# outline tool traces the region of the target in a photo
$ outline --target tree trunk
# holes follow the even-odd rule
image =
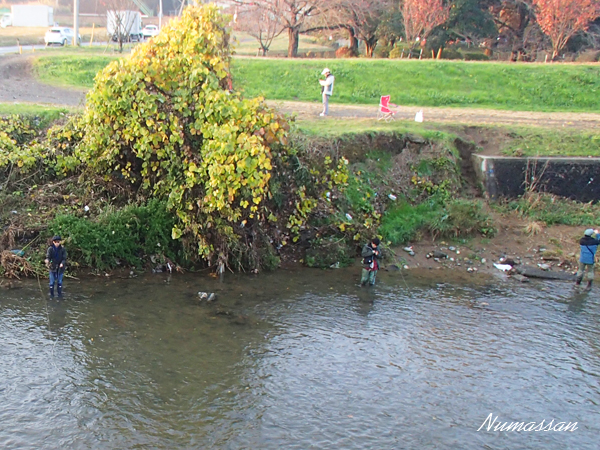
[[[298,53],[299,39],[299,32],[298,28],[288,28],[288,36],[289,40],[288,45],[288,58],[293,58],[297,57]]]
[[[353,52],[356,55],[358,55],[359,41],[355,33],[355,31],[353,27],[348,27],[349,37],[350,43],[349,47]]]
[[[368,39],[363,42],[365,42],[366,50],[366,56],[371,58],[372,57],[373,57],[374,50],[377,44],[377,39],[375,38],[371,38],[373,39]]]

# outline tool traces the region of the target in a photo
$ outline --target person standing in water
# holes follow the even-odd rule
[[[600,241],[598,238],[598,230],[586,229],[583,237],[579,240],[580,248],[580,256],[577,275],[576,276],[576,285],[580,285],[586,273],[588,274],[588,279],[587,290],[591,289],[594,277],[594,273],[595,255]]]
[[[67,253],[65,248],[61,245],[62,237],[57,235],[52,238],[52,245],[47,248],[45,263],[49,270],[49,289],[50,297],[54,297],[54,285],[57,284],[57,289],[58,297],[62,297],[62,283],[67,260]]]
[[[372,287],[375,283],[376,276],[379,268],[379,261],[382,257],[381,250],[379,249],[380,241],[377,237],[375,237],[363,247],[361,256],[363,257],[363,266],[361,280],[361,286],[367,285],[367,283]]]

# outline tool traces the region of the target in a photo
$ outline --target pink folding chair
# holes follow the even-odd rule
[[[381,96],[378,114],[378,120],[384,120],[385,122],[389,122],[395,120],[394,115],[398,112],[389,107],[398,107],[398,105],[390,103],[391,95],[384,95],[386,96]]]

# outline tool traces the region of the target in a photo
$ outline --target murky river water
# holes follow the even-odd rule
[[[382,273],[375,289],[369,292],[356,288],[356,271],[330,271],[286,271],[254,277],[229,275],[224,283],[196,275],[175,276],[169,281],[159,275],[127,280],[66,281],[66,298],[59,302],[42,300],[37,281],[23,283],[19,289],[0,289],[0,449],[537,449],[597,449],[600,432],[600,304],[598,289],[588,295],[574,295],[570,284],[532,283],[523,286],[492,279],[472,284],[449,283]],[[576,431],[499,432],[479,429],[491,412],[501,422],[578,422]],[[198,304],[197,291],[218,291],[216,304]]]

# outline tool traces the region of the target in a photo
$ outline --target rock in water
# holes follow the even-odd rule
[[[216,301],[216,295],[215,293],[211,293],[205,292],[200,291],[199,293],[198,291],[198,296],[200,301],[204,301],[211,302]]]
[[[514,274],[516,275],[512,275],[512,278],[522,283],[527,282],[529,282],[529,280],[526,276],[518,274]]]

